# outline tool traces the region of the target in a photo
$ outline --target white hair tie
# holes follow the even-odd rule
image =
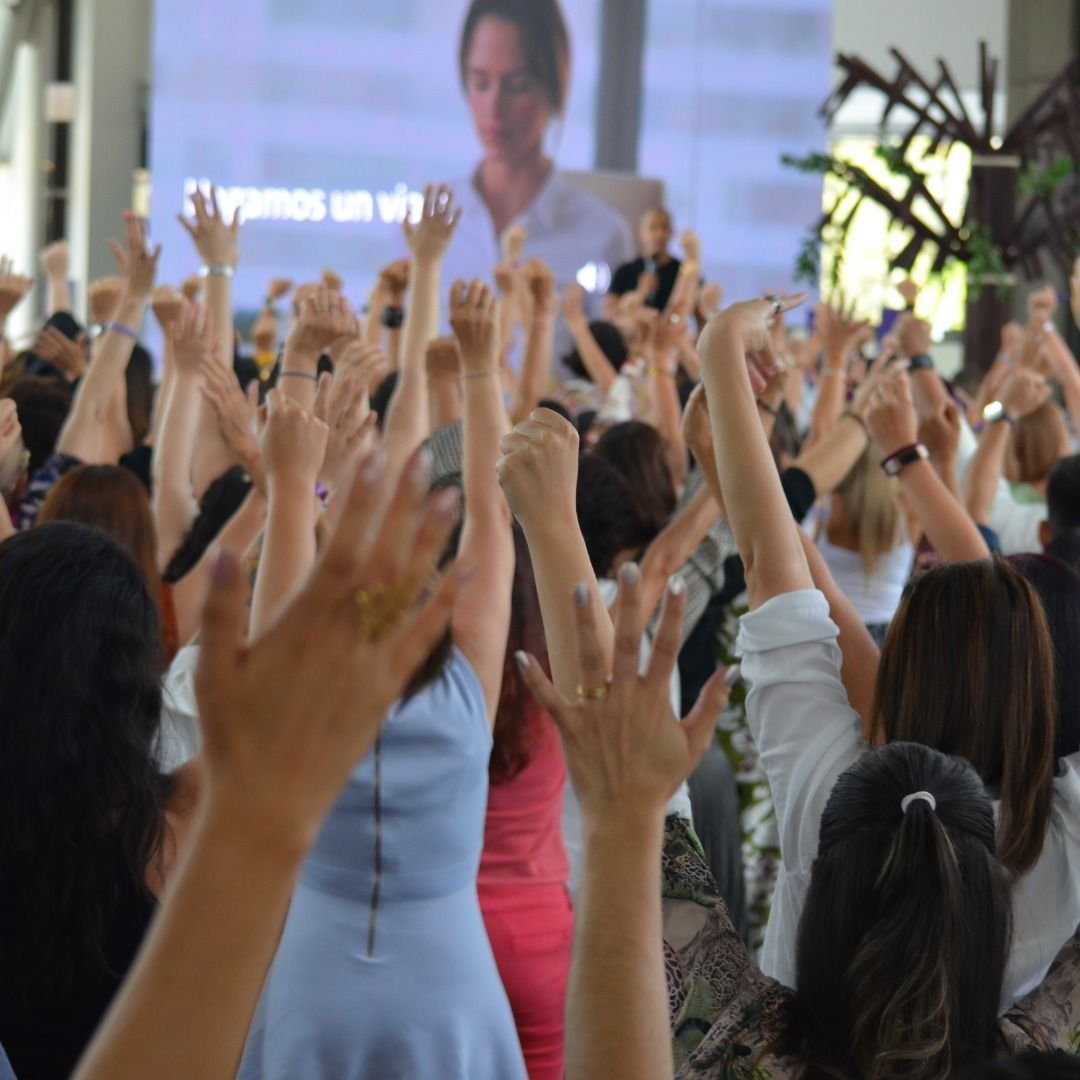
[[[901,807],[902,813],[906,814],[911,804],[915,801],[922,800],[929,804],[932,811],[936,811],[936,800],[932,793],[925,791],[918,791],[904,797],[901,801]]]

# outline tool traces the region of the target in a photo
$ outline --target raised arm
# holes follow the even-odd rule
[[[682,409],[677,386],[678,360],[678,341],[685,336],[684,328],[691,311],[690,305],[685,301],[671,305],[659,316],[649,342],[650,375],[653,386],[653,396],[656,412],[656,428],[664,438],[667,446],[669,463],[676,486],[681,488],[688,476],[688,454],[682,431]]]
[[[461,354],[455,337],[449,336],[435,339],[427,346],[425,361],[429,400],[430,435],[462,419]]]
[[[512,510],[525,535],[533,565],[552,673],[556,685],[564,695],[573,696],[578,685],[574,616],[565,599],[572,593],[594,610],[597,635],[606,656],[611,657],[614,646],[614,629],[600,594],[578,521],[576,498],[579,442],[576,428],[557,413],[539,408],[502,441],[503,456],[498,463],[498,478]]]
[[[62,239],[54,242],[45,247],[40,254],[41,265],[46,277],[47,291],[47,312],[50,317],[58,312],[73,312],[74,308],[70,280],[70,249],[67,241]]]
[[[89,369],[79,386],[72,409],[59,436],[56,449],[88,463],[116,463],[101,461],[111,403],[119,387],[123,385],[124,375],[133,350],[146,305],[153,289],[158,259],[161,251],[160,245],[151,252],[147,247],[145,224],[129,212],[125,216],[127,251],[123,294],[113,318],[105,326]]]
[[[268,415],[261,441],[261,451],[266,470],[269,502],[264,541],[257,574],[251,614],[251,628],[254,637],[264,633],[301,585],[315,560],[316,481],[325,456],[328,434],[327,425],[302,409],[276,388],[268,396]]]
[[[432,584],[430,571],[452,527],[453,507],[402,482],[396,493],[383,488],[376,471],[364,470],[350,488],[338,527],[301,592],[260,639],[245,646],[245,587],[235,553],[218,560],[202,626],[202,647],[195,679],[206,779],[201,810],[188,853],[182,858],[140,953],[75,1074],[77,1080],[135,1080],[142,1077],[224,1079],[235,1075],[255,1005],[275,950],[304,857],[350,772],[372,745],[387,711],[444,633],[454,597],[455,575]],[[400,615],[376,635],[357,618],[356,594],[377,588],[401,599]]]
[[[153,482],[153,507],[158,544],[158,566],[163,572],[197,516],[197,503],[192,484],[192,463],[198,431],[203,366],[213,362],[213,330],[208,309],[201,305],[191,305],[171,326],[173,363],[175,370],[163,412],[160,436],[152,460]]]
[[[345,297],[321,284],[314,287],[297,303],[297,314],[286,340],[277,384],[282,393],[306,411],[313,410],[319,379],[318,366],[320,357],[336,339],[355,330],[357,326],[355,316]]]
[[[867,336],[868,328],[865,323],[855,320],[850,313],[822,304],[817,310],[824,353],[824,365],[820,373],[819,392],[813,411],[807,445],[811,446],[831,432],[839,421],[844,409],[847,389],[847,366],[852,353]]]
[[[511,420],[515,423],[525,419],[538,404],[551,377],[554,345],[554,324],[556,313],[555,280],[553,271],[539,259],[531,259],[524,269],[527,286],[531,295],[531,316],[526,335],[525,353],[513,403],[511,409]]]
[[[215,340],[213,360],[231,371],[234,363],[234,335],[231,284],[239,256],[238,239],[240,220],[237,210],[228,221],[219,208],[217,188],[211,187],[209,197],[197,190],[191,195],[195,218],[191,221],[178,214],[178,221],[191,238],[202,263],[201,273],[204,280],[204,301],[210,312]],[[192,475],[196,493],[201,497],[210,484],[234,463],[228,448],[221,436],[215,415],[208,403],[200,403],[198,431]]]
[[[910,376],[901,368],[897,368],[873,392],[866,413],[866,422],[874,442],[881,454],[883,466],[892,462],[902,492],[909,506],[915,513],[924,532],[942,559],[953,561],[974,561],[989,557],[990,552],[974,521],[939,476],[928,460],[928,452],[918,441],[916,415],[912,397]],[[905,463],[909,451],[914,459]]]
[[[596,341],[589,327],[589,322],[584,309],[584,290],[578,285],[574,284],[567,287],[563,294],[562,314],[586,371],[595,384],[605,393],[610,389],[618,373]]]
[[[533,694],[559,726],[571,781],[581,807],[585,842],[582,883],[575,902],[576,931],[567,1000],[566,1075],[570,1080],[662,1080],[673,1075],[661,908],[661,856],[666,801],[697,764],[709,744],[717,717],[727,700],[721,672],[710,679],[690,715],[681,724],[672,714],[668,697],[670,679],[681,640],[683,597],[669,594],[645,675],[638,675],[640,629],[644,614],[632,565],[622,573],[615,660],[607,659],[596,612],[561,601],[574,625],[573,667],[569,682],[595,692],[587,694],[559,691],[544,675],[535,659],[519,654],[518,663]]]
[[[502,437],[510,430],[501,393],[495,296],[479,280],[467,285],[456,281],[450,296],[450,319],[462,356],[463,432],[463,479],[465,516],[459,552],[464,564],[474,569],[474,575],[460,591],[452,619],[454,640],[473,666],[480,681],[492,725],[498,707],[510,617],[511,590],[515,559],[509,507],[500,489],[496,472]]]
[[[978,447],[970,463],[967,473],[967,505],[970,516],[979,525],[989,525],[991,511],[998,493],[999,483],[1002,477],[1013,423],[1039,408],[1049,397],[1050,389],[1042,375],[1026,368],[1018,368],[1009,374],[1002,385],[998,402],[1002,407],[996,419],[987,423],[979,437]]]
[[[709,322],[699,343],[716,455],[717,472],[727,515],[745,567],[751,610],[778,594],[812,587],[812,581],[797,531],[758,414],[748,363],[757,366],[759,356],[767,370],[773,367],[768,319],[781,309],[781,301],[758,300],[736,304]]]
[[[1080,368],[1071,350],[1052,323],[1048,323],[1044,346],[1046,352],[1050,358],[1053,374],[1061,386],[1070,420],[1074,431],[1080,433]]]
[[[439,323],[440,279],[442,263],[460,217],[460,210],[455,208],[449,188],[427,186],[421,217],[417,223],[404,222],[405,236],[412,255],[410,300],[404,323],[401,360],[395,390],[389,406],[384,426],[385,447],[390,470],[399,469],[430,433],[425,366],[425,355],[428,343],[437,335]]]
[[[156,287],[151,296],[151,309],[162,333],[162,361],[161,372],[155,394],[149,434],[147,440],[148,445],[155,447],[160,436],[165,407],[170,394],[175,375],[175,368],[173,356],[172,331],[174,325],[188,307],[188,302],[180,291],[169,286],[163,285]]]

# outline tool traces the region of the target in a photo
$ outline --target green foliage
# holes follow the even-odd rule
[[[1051,198],[1057,190],[1076,170],[1076,164],[1069,154],[1062,153],[1046,166],[1033,162],[1018,177],[1018,191],[1021,196],[1029,196]]]
[[[917,182],[925,183],[926,176],[907,161],[903,150],[897,145],[881,143],[875,148],[874,155],[882,161],[893,175]]]
[[[984,287],[983,278],[992,276],[1003,277],[1008,273],[1001,250],[992,240],[988,229],[981,225],[974,225],[969,228],[970,236],[967,243],[967,258],[963,259],[960,255],[954,256],[966,265],[969,296],[973,299],[978,299]],[[997,287],[999,295],[1004,298],[1008,295],[1008,287],[1000,282]]]

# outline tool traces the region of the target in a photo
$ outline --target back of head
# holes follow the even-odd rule
[[[655,428],[641,421],[627,421],[611,426],[595,444],[591,452],[609,463],[623,476],[634,500],[638,529],[632,547],[644,546],[651,542],[667,523],[675,509],[677,496],[671,470],[667,462],[667,443]]]
[[[44,377],[28,377],[20,380],[11,387],[7,395],[16,403],[24,444],[30,455],[28,468],[32,472],[39,468],[54,451],[59,435],[71,407],[72,399],[72,390],[57,379]]]
[[[162,834],[165,785],[152,754],[161,712],[159,617],[141,570],[117,543],[100,530],[60,522],[36,526],[0,544],[0,694],[4,703],[0,726],[0,880],[9,884],[0,891],[0,968],[30,993],[101,964],[105,923],[125,874],[130,887],[138,887]]]
[[[51,490],[39,513],[38,522],[65,521],[96,527],[109,534],[128,552],[143,571],[153,594],[157,596],[160,580],[157,568],[156,534],[149,500],[144,487],[130,470],[117,466],[93,465],[80,467],[65,474]]]
[[[621,369],[628,357],[628,348],[625,337],[615,324],[607,321],[594,321],[589,323],[589,329],[596,343],[608,361],[617,371]],[[578,351],[575,347],[563,359],[564,364],[577,378],[588,381],[592,380]]]
[[[136,344],[134,348],[125,373],[127,414],[135,447],[142,445],[149,432],[154,398],[153,375],[153,361],[151,355],[142,345]]]
[[[614,578],[616,556],[631,547],[637,529],[634,502],[629,488],[619,471],[601,458],[586,453],[579,462],[576,500],[579,525],[585,542],[592,568],[598,578]]]
[[[1003,863],[1018,874],[1030,869],[1041,852],[1051,806],[1057,709],[1053,647],[1039,597],[1030,584],[1004,559],[942,564],[918,577],[905,593],[885,639],[878,672],[874,712],[877,734],[885,740],[918,742],[971,762],[987,785],[1000,797],[999,854]]]
[[[998,1005],[1008,952],[1011,913],[1008,876],[994,856],[995,830],[993,807],[976,772],[966,763],[912,743],[896,743],[861,756],[837,781],[822,815],[819,850],[800,924],[797,951],[798,1006],[808,1062],[862,1078],[920,1077],[929,1080],[948,1077],[958,1068],[983,1061],[996,1051]]]
[[[1033,412],[1017,420],[1012,432],[1005,470],[1009,481],[1013,483],[1039,484],[1046,481],[1054,466],[1069,451],[1069,435],[1060,408],[1052,401],[1048,401]]]
[[[1058,459],[1050,473],[1047,486],[1047,499],[1048,521],[1052,536],[1056,538],[1066,533],[1080,529],[1080,453]]]
[[[1057,725],[1054,757],[1057,762],[1080,749],[1080,666],[1076,662],[1080,654],[1080,575],[1072,567],[1049,555],[1012,555],[1008,561],[1035,589],[1042,605],[1054,651],[1057,698]]]
[[[836,490],[843,499],[848,522],[858,542],[858,547],[865,570],[869,574],[873,573],[880,557],[895,548],[902,539],[904,522],[895,479],[888,477],[879,466],[879,456],[871,443]]]
[[[213,481],[201,498],[197,518],[180,546],[171,556],[162,577],[164,581],[172,583],[180,580],[196,565],[215,538],[246,498],[253,485],[240,466],[235,466]]]

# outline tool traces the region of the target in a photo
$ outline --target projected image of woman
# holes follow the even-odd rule
[[[464,21],[459,48],[460,77],[483,156],[469,180],[455,188],[465,214],[446,261],[447,280],[476,276],[487,279],[500,258],[499,239],[510,225],[521,223],[527,230],[526,254],[541,258],[551,266],[560,285],[574,281],[581,267],[595,261],[616,267],[632,257],[632,240],[628,222],[603,202],[574,188],[559,172],[545,148],[545,136],[553,123],[564,114],[568,97],[571,65],[570,37],[558,0],[472,0]]]

